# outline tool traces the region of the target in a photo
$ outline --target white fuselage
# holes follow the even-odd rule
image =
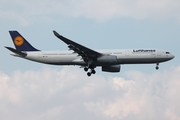
[[[124,50],[111,50],[97,51],[100,53],[107,55],[112,55],[117,56],[117,62],[115,63],[102,63],[97,61],[93,63],[94,65],[99,66],[107,65],[126,64],[140,64],[157,63],[164,62],[172,59],[174,56],[168,52],[166,52],[161,50],[147,49],[149,50],[139,49],[134,50],[130,49],[126,49]],[[60,65],[74,65],[87,66],[87,63],[85,62],[84,61],[81,56],[80,57],[77,53],[73,53],[73,51],[35,51],[31,52],[26,52],[27,54],[27,56],[23,58],[30,60],[38,62],[47,64]],[[13,54],[11,55],[17,56],[19,56],[15,54]]]

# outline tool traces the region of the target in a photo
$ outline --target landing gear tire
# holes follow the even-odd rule
[[[93,74],[97,73],[96,72],[94,69],[90,72]]]
[[[89,65],[85,67],[84,66],[84,71],[87,72],[87,76],[91,76],[91,75],[96,73],[97,72],[93,69],[96,67],[92,66],[89,66]]]
[[[91,73],[89,72],[88,71],[87,76],[91,76]]]
[[[158,68],[160,67],[156,66],[156,70],[160,69]]]
[[[87,66],[86,68],[85,66],[84,71],[86,71],[87,73],[88,69]]]

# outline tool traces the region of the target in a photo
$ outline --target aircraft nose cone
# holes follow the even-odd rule
[[[172,60],[175,56],[171,54],[171,58]]]

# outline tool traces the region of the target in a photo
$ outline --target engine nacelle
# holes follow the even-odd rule
[[[117,56],[111,55],[104,55],[97,58],[98,63],[99,62],[104,63],[117,63]]]
[[[119,65],[113,65],[109,66],[102,66],[102,71],[109,72],[120,72],[120,70],[121,66]]]

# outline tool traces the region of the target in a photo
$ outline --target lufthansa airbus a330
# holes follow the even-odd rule
[[[57,65],[78,65],[84,68],[84,71],[86,71],[88,76],[92,76],[91,75],[96,73],[95,68],[98,67],[102,67],[102,71],[109,72],[120,72],[121,65],[124,64],[150,64],[155,63],[156,65],[156,69],[159,69],[159,63],[168,61],[174,58],[174,55],[173,55],[169,52],[161,50],[153,49],[135,49],[113,50],[93,50],[73,41],[64,37],[56,32],[57,31],[53,31],[54,35],[61,40],[66,43],[69,49],[70,50],[62,51],[42,51],[35,48],[20,34],[16,31],[9,31],[10,34],[16,49],[9,47],[5,47],[8,49],[13,53],[11,55],[19,57],[37,62],[48,64]]]

